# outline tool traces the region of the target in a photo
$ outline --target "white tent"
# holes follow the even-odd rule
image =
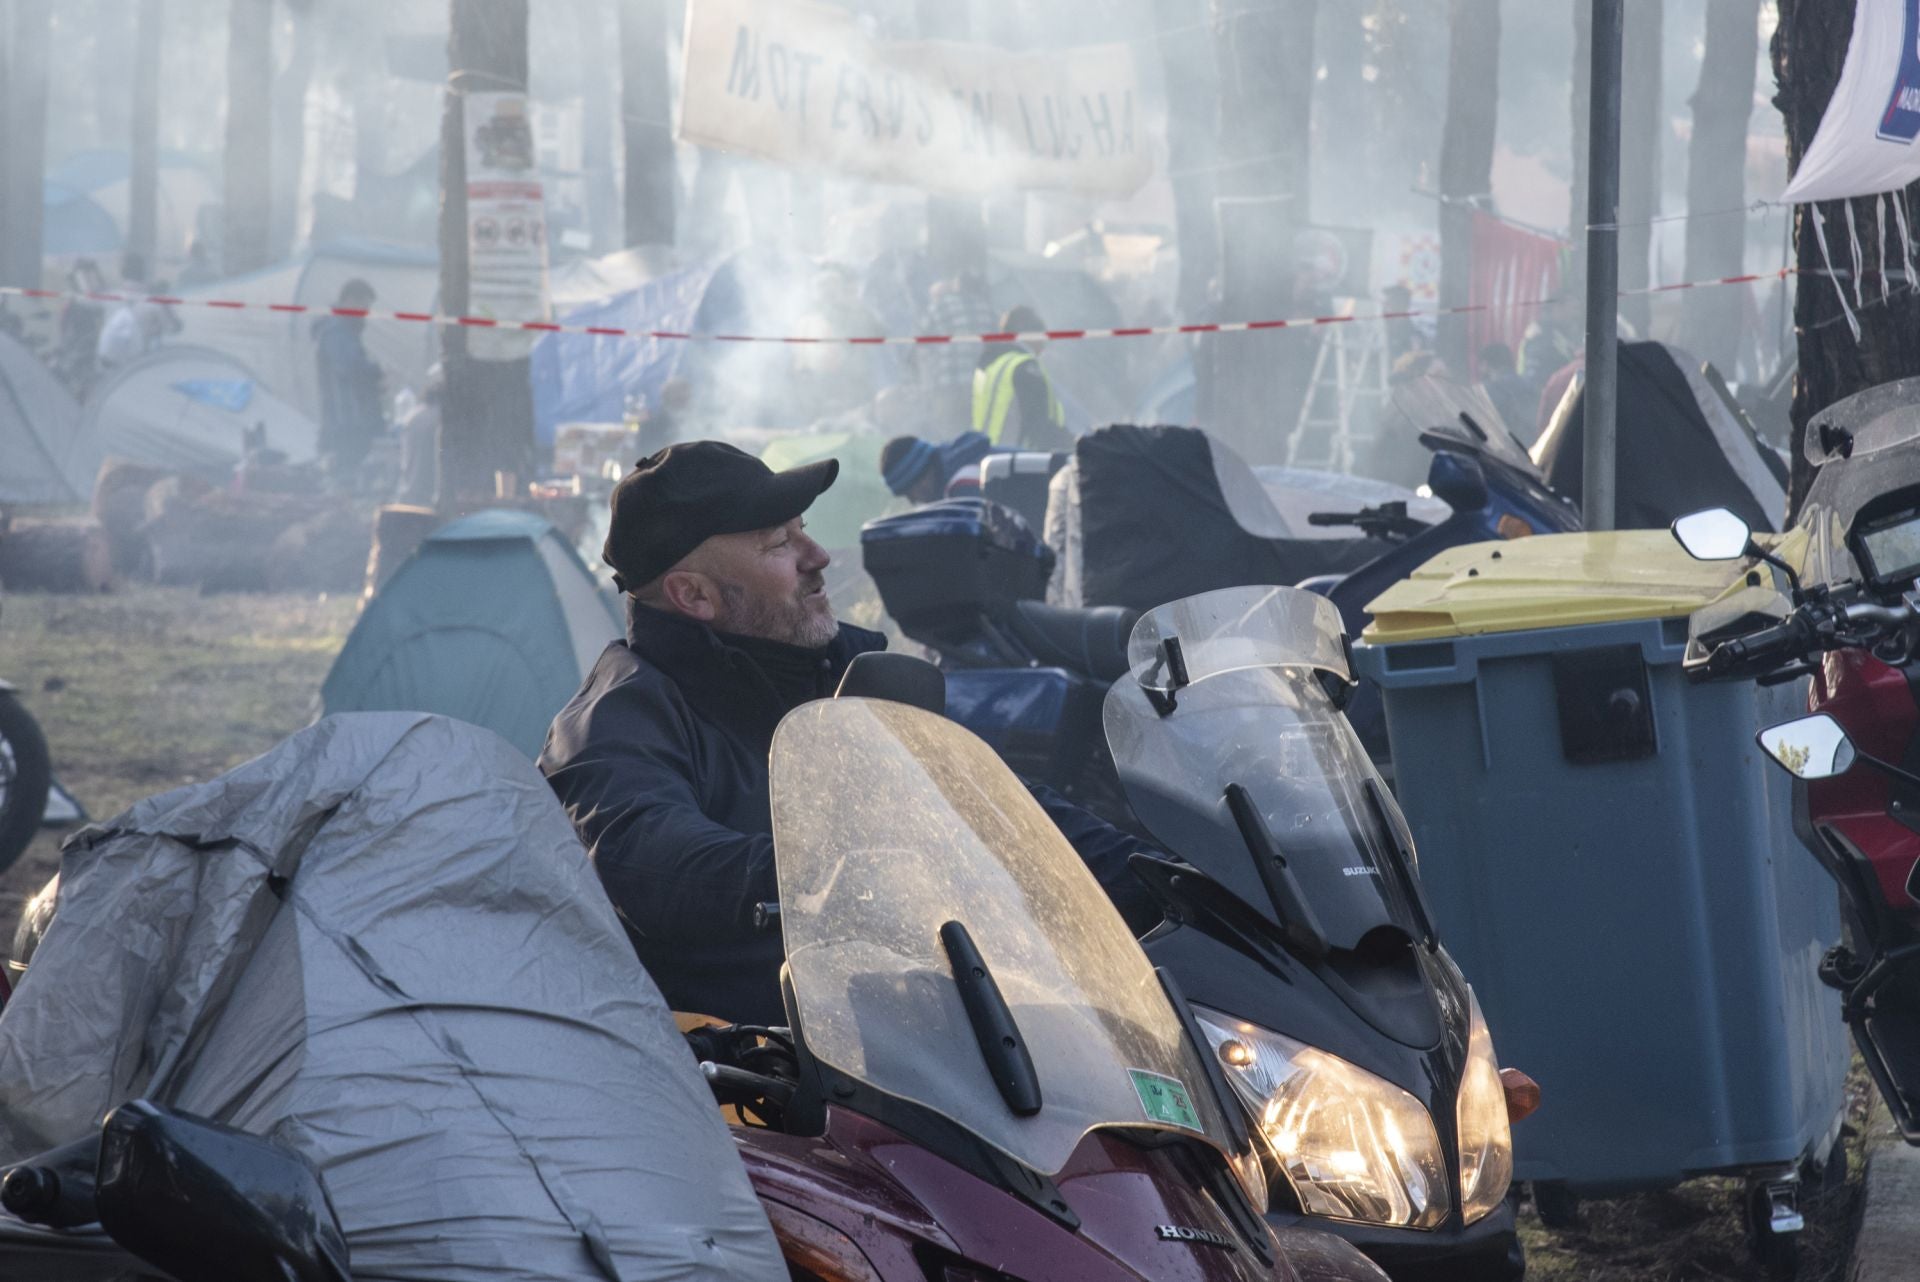
[[[83,502],[91,489],[94,474],[75,458],[81,410],[74,398],[44,365],[16,341],[0,335],[0,506],[56,505]]]
[[[360,1278],[479,1282],[759,1282],[788,1276],[778,1247],[711,1094],[655,985],[640,966],[571,824],[532,763],[491,732],[417,713],[330,717],[218,780],[154,797],[73,839],[63,854],[56,912],[13,999],[0,1014],[0,1164],[86,1136],[114,1106],[138,1096],[279,1141],[319,1167]]]
[[[260,306],[234,310],[193,306],[174,309],[183,326],[175,341],[226,353],[254,371],[270,390],[316,421],[321,417],[312,314],[268,312],[266,305],[287,304],[324,308],[336,303],[341,286],[351,279],[365,280],[376,292],[375,310],[432,313],[438,298],[438,259],[433,253],[363,241],[345,241],[317,247],[288,261],[245,276],[180,290],[182,297],[243,302]],[[388,372],[387,392],[397,392],[402,385],[420,389],[440,347],[435,326],[418,322],[368,320],[363,340],[370,356]]]
[[[317,457],[318,427],[312,419],[267,389],[251,369],[230,356],[202,348],[163,346],[119,371],[94,389],[87,401],[74,452],[76,464],[84,464],[88,490],[101,461],[112,455],[173,470],[225,475],[241,460],[245,430],[264,425],[268,447],[283,452],[292,463]]]

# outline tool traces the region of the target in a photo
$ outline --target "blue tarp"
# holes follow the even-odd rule
[[[171,388],[198,402],[232,413],[241,413],[247,409],[252,400],[254,388],[253,380],[245,379],[220,380],[216,379],[189,379],[171,383]]]
[[[654,406],[664,384],[681,371],[690,346],[685,341],[573,334],[545,334],[535,345],[530,366],[538,436],[545,445],[553,441],[558,425],[568,422],[617,422],[623,419],[627,396],[638,394]],[[566,325],[690,332],[721,263],[711,262],[662,276],[632,291],[581,308],[557,318]]]

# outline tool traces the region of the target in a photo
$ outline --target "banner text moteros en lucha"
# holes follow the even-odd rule
[[[1085,46],[1039,54],[1017,54],[977,44],[878,41],[845,10],[790,0],[691,0],[688,11],[679,135],[683,141],[847,176],[902,183],[945,194],[977,195],[1010,190],[1057,190],[1112,197],[1130,194],[1149,178],[1152,163],[1133,52],[1127,44]]]

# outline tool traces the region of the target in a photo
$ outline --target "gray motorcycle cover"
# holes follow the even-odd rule
[[[214,782],[161,794],[74,838],[64,852],[57,912],[0,1026],[0,1164],[86,1135],[115,1104],[142,1095],[279,1140],[319,1165],[350,1245],[354,1278],[430,1282],[779,1279],[788,1272],[713,1099],[654,984],[640,967],[565,816],[532,764],[493,733],[440,717],[398,713],[331,716]]]

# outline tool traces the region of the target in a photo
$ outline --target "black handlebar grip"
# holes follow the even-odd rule
[[[1714,666],[1723,672],[1736,665],[1759,668],[1772,666],[1782,660],[1799,657],[1803,636],[1803,629],[1793,619],[1725,643],[1714,655]]]

